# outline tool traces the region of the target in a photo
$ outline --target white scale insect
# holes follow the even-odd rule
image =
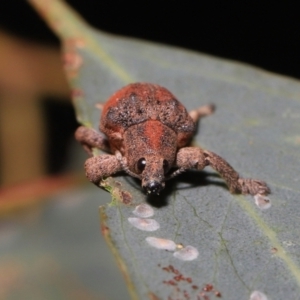
[[[157,249],[170,251],[174,251],[173,256],[178,259],[185,261],[189,261],[193,260],[197,258],[199,254],[198,250],[194,247],[189,245],[183,248],[181,244],[178,245],[172,240],[155,237],[148,237],[144,240],[151,246]],[[154,211],[152,207],[145,203],[139,205],[134,209],[133,214],[138,217],[129,217],[128,220],[134,227],[140,230],[147,231],[149,232],[158,230],[160,227],[159,223],[156,220],[148,218],[154,216]],[[174,250],[179,249],[178,252]]]

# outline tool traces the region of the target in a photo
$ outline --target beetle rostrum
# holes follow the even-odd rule
[[[196,130],[196,125],[200,118],[211,114],[214,110],[214,105],[205,105],[188,113],[184,106],[178,101],[174,95],[165,88],[155,84],[145,83],[133,83],[122,88],[113,94],[103,106],[99,128],[102,134],[91,128],[80,126],[75,133],[75,137],[83,146],[86,151],[92,156],[92,148],[96,147],[109,153],[89,158],[85,162],[86,177],[98,186],[102,179],[112,175],[120,171],[124,171],[128,174],[141,180],[141,185],[147,194],[158,194],[165,188],[165,181],[189,169],[203,170],[206,166],[211,166],[222,176],[229,188],[230,192],[265,196],[270,193],[270,189],[264,181],[253,179],[241,178],[237,172],[222,158],[213,152],[197,147],[188,146]]]

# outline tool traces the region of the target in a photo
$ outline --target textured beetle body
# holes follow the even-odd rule
[[[151,84],[136,83],[127,86],[116,92],[104,105],[101,117],[100,126],[100,130],[107,135],[112,150],[116,149],[122,152],[126,145],[123,141],[123,135],[131,127],[143,123],[144,127],[140,127],[141,133],[145,138],[148,134],[149,145],[158,145],[163,144],[162,140],[165,139],[161,136],[167,131],[167,127],[173,130],[176,135],[177,145],[179,148],[185,146],[189,141],[193,135],[195,130],[195,124],[183,105],[166,89],[157,85]],[[147,121],[159,121],[148,124]]]
[[[102,155],[88,159],[85,165],[87,177],[94,183],[98,185],[102,178],[123,170],[130,175],[141,179],[143,188],[149,193],[158,194],[164,188],[166,180],[175,176],[188,169],[194,169],[201,170],[209,165],[219,172],[228,185],[231,192],[255,195],[267,195],[270,191],[265,182],[258,180],[240,178],[238,173],[223,159],[212,152],[196,147],[186,147],[190,141],[195,132],[197,122],[201,117],[211,114],[215,108],[211,105],[203,106],[188,113],[184,106],[177,100],[173,94],[166,89],[158,85],[147,83],[134,83],[124,87],[111,96],[103,106],[99,130],[106,135],[106,138],[92,129],[81,126],[77,130],[75,134],[77,140],[81,142],[85,149],[91,154],[91,148],[96,147],[111,153],[110,155]],[[172,167],[175,171],[171,172]]]
[[[155,185],[161,189],[160,185],[164,185],[165,174],[175,162],[176,154],[177,149],[183,147],[189,142],[195,131],[195,124],[183,105],[166,89],[157,85],[139,83],[135,83],[127,86],[116,92],[104,105],[100,121],[100,129],[108,138],[110,146],[112,152],[119,151],[126,159],[126,163],[129,170],[134,173],[139,174],[136,158],[145,158],[146,162],[142,183],[143,187],[152,186],[153,191],[156,191]],[[162,167],[165,161],[165,168]]]

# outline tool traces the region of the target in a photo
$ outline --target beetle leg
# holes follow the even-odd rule
[[[235,193],[250,194],[254,196],[258,194],[261,195],[267,195],[270,193],[270,189],[264,181],[249,178],[249,179],[240,178],[238,173],[222,158],[216,154],[212,152],[204,150],[200,148],[192,147],[186,147],[179,150],[177,155],[177,159],[176,163],[179,168],[190,169],[196,169],[201,170],[209,165],[218,172],[225,181],[228,186],[231,193]]]
[[[195,123],[197,123],[198,122],[200,118],[210,115],[215,112],[215,105],[213,104],[207,104],[189,112],[189,114]]]
[[[87,151],[90,156],[92,156],[92,148],[97,148],[105,151],[110,152],[110,148],[108,142],[108,140],[102,135],[95,130],[84,126],[79,126],[75,132],[75,136],[76,140],[80,142],[85,150]]]
[[[122,167],[119,161],[115,155],[104,154],[98,156],[92,157],[86,160],[85,165],[85,169],[87,178],[92,182],[97,185],[99,185],[100,181],[104,178],[108,177],[122,170]]]

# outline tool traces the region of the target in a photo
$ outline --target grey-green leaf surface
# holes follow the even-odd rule
[[[128,83],[136,81],[157,83],[166,87],[190,110],[206,103],[215,103],[217,108],[215,114],[202,120],[194,143],[219,154],[223,157],[244,177],[258,178],[266,181],[272,189],[271,200],[273,205],[267,210],[261,210],[256,206],[252,197],[232,195],[214,171],[210,169],[200,172],[187,173],[167,183],[167,191],[151,203],[155,208],[153,218],[161,225],[158,230],[151,232],[138,230],[127,219],[135,216],[132,212],[136,205],[148,201],[136,181],[122,174],[106,184],[114,196],[114,205],[107,205],[101,209],[103,231],[125,274],[132,299],[204,299],[204,295],[217,300],[219,291],[223,299],[239,300],[250,298],[250,294],[256,290],[262,292],[270,299],[300,299],[300,231],[298,227],[300,220],[299,206],[300,162],[300,85],[298,81],[274,75],[252,67],[181,49],[110,35],[85,27],[88,37],[77,35],[86,42],[72,49],[82,62],[71,79],[79,120],[84,124],[98,128],[99,112],[95,107],[96,103],[103,102],[116,90]],[[172,252],[153,248],[144,240],[150,236],[172,240],[179,245],[193,245],[200,255],[193,261],[183,261],[173,256]],[[124,190],[131,195],[130,204],[122,204]],[[206,284],[213,285],[213,290],[208,289]]]

